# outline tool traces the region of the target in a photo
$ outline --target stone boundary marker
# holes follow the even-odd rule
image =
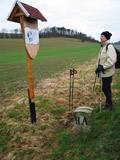
[[[77,135],[83,135],[88,132],[92,131],[93,127],[93,108],[85,106],[80,107],[82,106],[78,107],[74,112],[74,134]]]

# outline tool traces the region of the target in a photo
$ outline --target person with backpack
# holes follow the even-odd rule
[[[104,107],[102,108],[106,111],[114,110],[114,108],[112,100],[112,95],[111,88],[112,78],[115,72],[116,55],[116,53],[115,49],[111,43],[110,45],[110,38],[112,35],[110,32],[106,31],[105,31],[101,33],[100,39],[101,43],[101,47],[100,51],[98,55],[98,66],[95,71],[97,75],[101,77],[99,78],[102,78],[102,91],[103,91],[106,98],[106,103]]]

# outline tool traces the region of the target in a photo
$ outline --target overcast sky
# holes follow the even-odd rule
[[[101,32],[105,31],[109,31],[113,34],[111,40],[112,42],[119,41],[120,39],[120,0],[19,0],[22,2],[30,5],[38,9],[44,16],[47,20],[47,22],[43,22],[39,21],[39,30],[40,30],[46,27],[52,27],[54,26],[59,27],[63,27],[75,30],[86,34],[89,36],[91,36],[97,40],[99,40],[100,34]],[[6,28],[8,31],[12,29],[19,28],[20,28],[20,24],[12,22],[7,21],[7,19],[12,9],[14,4],[17,1],[13,0],[0,0],[0,30],[1,32],[2,28]]]

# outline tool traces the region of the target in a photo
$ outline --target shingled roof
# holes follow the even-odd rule
[[[19,1],[16,1],[15,5],[9,17],[8,16],[8,20],[20,23],[20,21],[18,17],[16,17],[16,14],[18,14],[22,12],[26,17],[36,19],[40,19],[42,21],[47,21],[45,17],[41,14],[39,10],[31,6],[26,4]]]

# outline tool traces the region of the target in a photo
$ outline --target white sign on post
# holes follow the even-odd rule
[[[39,34],[38,30],[33,28],[25,27],[25,43],[28,44],[39,44]]]

